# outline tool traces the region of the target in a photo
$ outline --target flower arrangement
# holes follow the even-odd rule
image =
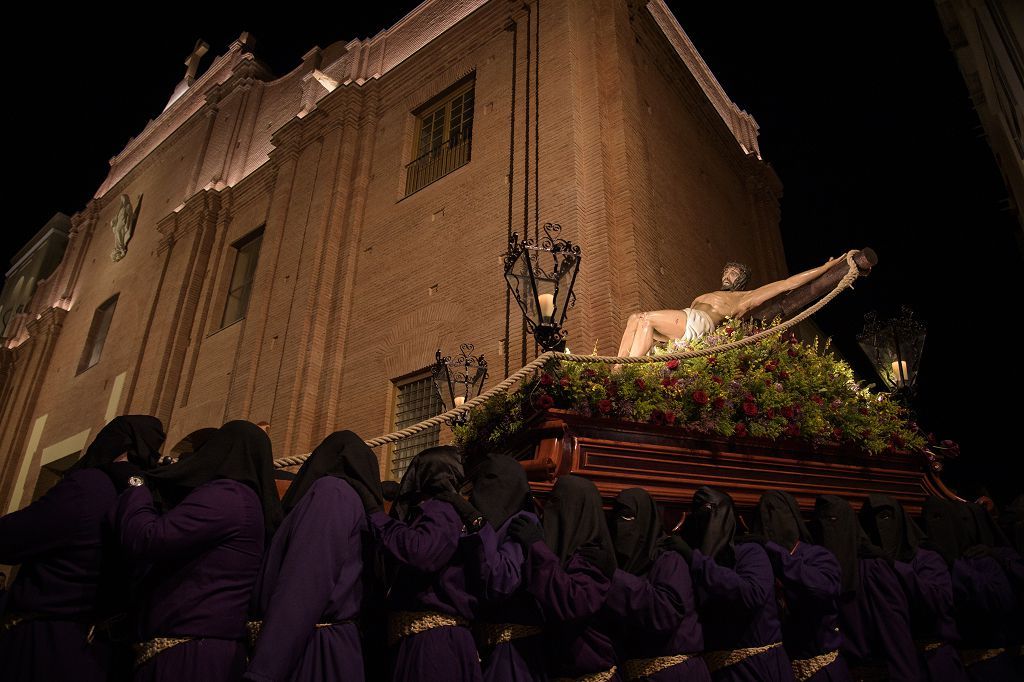
[[[531,416],[545,409],[557,408],[588,416],[674,427],[697,433],[739,437],[804,439],[818,445],[848,444],[874,454],[892,450],[923,448],[926,440],[900,405],[856,381],[850,366],[830,352],[830,342],[801,343],[793,334],[772,334],[752,345],[706,357],[657,362],[657,352],[651,363],[616,366],[571,362],[552,362],[515,392],[493,397],[472,413],[466,425],[455,427],[455,441],[469,452],[504,449],[504,444],[524,429]],[[714,348],[760,331],[764,328],[752,323],[727,320],[712,333],[690,344],[689,348]]]

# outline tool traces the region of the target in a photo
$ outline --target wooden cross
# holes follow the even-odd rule
[[[204,41],[200,39],[196,43],[192,51],[184,62],[187,68],[184,80],[187,84],[191,85],[195,80],[198,67],[201,59],[209,51],[209,45]]]

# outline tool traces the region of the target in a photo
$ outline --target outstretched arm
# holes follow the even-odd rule
[[[836,264],[845,259],[845,255],[838,258],[831,259],[821,266],[794,275],[786,279],[767,284],[745,294],[740,300],[737,311],[732,317],[741,317],[750,311],[775,297],[788,292],[813,281],[828,271]]]

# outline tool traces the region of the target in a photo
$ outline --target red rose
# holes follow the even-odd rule
[[[692,393],[692,398],[696,404],[703,406],[708,403],[709,399],[706,393],[702,390],[697,390]]]
[[[653,424],[658,425],[663,425],[665,422],[665,414],[660,410],[656,409],[651,412],[649,417],[649,421]]]
[[[749,416],[754,416],[758,414],[758,406],[753,402],[747,401],[743,403],[742,408],[744,413]]]
[[[842,405],[842,400],[838,398],[834,398],[830,404],[830,407],[834,410],[838,410]]]
[[[785,435],[792,437],[798,437],[800,434],[800,428],[799,424],[795,423],[790,423],[785,430]]]
[[[603,399],[597,402],[598,410],[603,414],[607,414],[611,412],[612,408],[612,402],[607,399]]]
[[[869,414],[869,410],[865,407],[860,407],[859,409],[858,407],[858,412],[862,415],[868,416],[867,415]]]
[[[723,379],[718,376],[714,376],[710,379],[714,382],[718,384],[722,384],[723,383]]]
[[[642,391],[646,390],[647,386],[645,381],[638,377],[635,381],[635,385],[638,391]]]
[[[584,378],[591,379],[596,378],[597,374],[595,370],[589,368],[583,370],[582,375]]]
[[[833,437],[837,440],[842,440],[844,434],[843,430],[839,427],[834,427],[832,431]]]
[[[774,418],[775,414],[775,412],[774,408],[767,408],[765,412],[766,416],[770,419]]]
[[[554,404],[554,399],[549,394],[543,394],[538,398],[537,403],[538,407],[543,410],[552,407]]]
[[[823,402],[823,398],[819,395],[815,394],[811,396],[811,400],[820,406]]]
[[[726,334],[731,336],[734,332],[735,330],[733,327],[729,326],[730,327],[726,327],[725,332]]]
[[[775,359],[770,361],[766,362],[764,366],[765,370],[771,372],[776,370],[778,366],[778,363]]]
[[[674,359],[666,363],[666,368],[669,370],[674,370],[679,367],[680,363],[678,359]]]
[[[674,424],[676,417],[675,413],[671,412],[665,412],[664,415],[665,424],[670,425]]]
[[[741,437],[746,437],[748,434],[747,429],[744,423],[739,422],[734,425],[734,432],[736,436]]]
[[[799,342],[795,334],[791,333],[790,333],[788,337],[788,340],[790,344],[795,345],[799,343]]]
[[[936,442],[936,437],[934,433],[928,433],[927,438],[927,442],[930,444],[934,445]]]
[[[861,436],[866,439],[870,437],[872,433],[873,432],[869,429],[865,429],[861,431]]]
[[[715,366],[717,363],[717,359],[715,356],[711,356],[707,358],[707,362],[709,366]]]
[[[547,373],[543,373],[540,379],[540,384],[544,386],[551,386],[553,383],[553,377]]]
[[[784,370],[779,372],[779,375],[780,379],[785,380],[789,379],[790,375],[787,371]]]
[[[560,386],[564,387],[568,387],[571,383],[570,377],[564,376],[560,378]]]
[[[795,412],[792,406],[784,406],[781,411],[783,416],[788,419],[793,419]]]
[[[794,348],[790,347],[787,352],[790,357],[797,357],[798,355],[798,351]]]
[[[719,410],[723,409],[725,403],[725,399],[721,397],[716,397],[713,402],[714,409]]]
[[[669,388],[674,386],[678,383],[678,379],[667,377],[662,380],[661,384],[665,387],[669,387]]]
[[[745,394],[744,399],[745,401],[754,402],[756,397],[752,394],[749,393]]]

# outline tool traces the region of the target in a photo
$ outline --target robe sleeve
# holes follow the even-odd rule
[[[239,525],[238,513],[248,505],[240,499],[249,489],[242,484],[228,480],[216,480],[196,488],[180,503],[161,516],[155,509],[151,492],[144,486],[130,488],[120,496],[118,509],[117,526],[121,544],[133,558],[158,561],[179,557],[181,553],[212,546],[235,532]]]
[[[393,518],[382,512],[376,512],[369,516],[370,525],[379,542],[387,552],[399,562],[425,572],[437,572],[448,563],[457,550],[463,524],[453,506],[439,500],[428,500],[421,505],[422,514],[410,524]]]
[[[784,586],[805,597],[812,602],[820,604],[828,604],[837,598],[840,592],[841,578],[841,570],[837,559],[828,551],[803,552],[798,555],[792,555],[782,547],[772,542],[768,542],[765,548],[771,561],[776,576]]]
[[[275,538],[275,543],[284,542],[287,546],[264,615],[260,635],[245,679],[261,682],[282,681],[290,678],[332,596],[341,567],[352,562],[362,562],[359,529],[364,514],[361,502],[354,493],[347,495],[337,487],[314,486],[290,515],[296,515],[288,537]]]
[[[894,567],[901,580],[909,601],[922,606],[931,614],[937,616],[950,613],[953,608],[953,591],[951,575],[942,557],[936,553],[919,549],[911,563],[895,562]]]
[[[616,570],[606,602],[606,607],[626,624],[635,626],[649,632],[660,633],[671,633],[679,627],[685,613],[694,610],[693,592],[688,567],[681,556],[673,552],[660,555],[646,577],[636,576],[620,569]]]
[[[957,604],[969,604],[975,609],[994,615],[1005,615],[1011,613],[1015,607],[1012,590],[1007,576],[996,560],[989,556],[976,559],[959,559],[954,563],[953,578],[954,599]]]
[[[489,601],[502,601],[513,595],[522,584],[524,553],[519,543],[505,536],[500,536],[488,523],[480,531],[471,535],[467,538],[476,560],[473,578],[480,584],[480,596]],[[525,516],[536,522],[536,517],[531,514],[520,513],[511,518]]]
[[[736,567],[732,568],[718,565],[713,559],[705,556],[698,550],[694,550],[691,568],[691,573],[695,580],[709,595],[742,605],[744,609],[751,610],[765,603],[774,596],[774,584],[772,568],[765,550],[758,545],[750,543],[736,546]]]
[[[525,566],[527,590],[537,599],[549,619],[557,621],[567,621],[588,617],[598,612],[604,603],[610,584],[609,579],[595,566],[575,553],[563,569],[559,558],[539,539],[528,547]]]
[[[80,474],[72,474],[52,488],[42,497],[25,508],[0,517],[0,564],[18,564],[66,545],[79,531],[76,521],[81,515],[79,511],[88,501],[87,489],[79,479]]]
[[[866,600],[876,634],[877,652],[886,662],[890,681],[895,682],[916,682],[923,678],[918,662],[917,651],[911,634],[909,608],[906,596],[895,573],[883,559],[867,559],[860,561],[860,587],[863,592],[860,598]]]

